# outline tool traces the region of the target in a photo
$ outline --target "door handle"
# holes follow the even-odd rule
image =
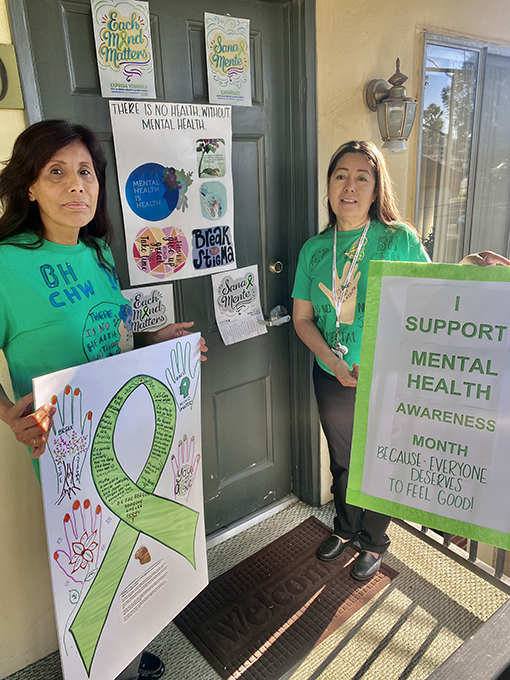
[[[270,315],[269,319],[258,320],[259,324],[270,327],[280,326],[290,321],[291,317],[288,313],[288,311],[284,305],[277,305],[270,310]]]

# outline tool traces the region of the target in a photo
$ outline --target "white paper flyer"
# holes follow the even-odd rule
[[[257,265],[252,265],[232,272],[228,274],[217,274],[212,276],[215,316],[221,336],[226,346],[232,344],[267,333],[267,328],[258,322],[264,318],[261,307],[259,290],[258,269]]]

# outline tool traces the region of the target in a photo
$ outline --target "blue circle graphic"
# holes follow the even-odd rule
[[[175,210],[179,197],[179,191],[174,167],[165,167],[156,163],[145,163],[131,172],[126,183],[126,199],[133,212],[143,219],[150,221],[159,221],[165,219]]]

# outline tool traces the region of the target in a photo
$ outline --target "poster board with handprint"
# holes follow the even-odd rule
[[[208,582],[203,511],[200,410],[200,337],[199,333],[34,379],[35,406],[51,401],[57,408],[46,452],[40,457],[46,528],[62,667],[65,680],[113,680]]]
[[[131,285],[165,282],[210,274],[235,268],[233,185],[231,159],[232,149],[231,106],[179,103],[110,101],[110,111],[126,240],[128,266]]]

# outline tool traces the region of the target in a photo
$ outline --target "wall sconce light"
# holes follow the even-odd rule
[[[403,86],[408,77],[400,72],[400,59],[396,58],[396,73],[389,80],[391,87],[383,79],[375,79],[370,81],[365,88],[365,101],[370,109],[377,112],[378,123],[381,135],[384,142],[382,149],[386,152],[395,154],[406,152],[406,142],[412,129],[416,113],[417,102],[406,96],[406,90]]]

